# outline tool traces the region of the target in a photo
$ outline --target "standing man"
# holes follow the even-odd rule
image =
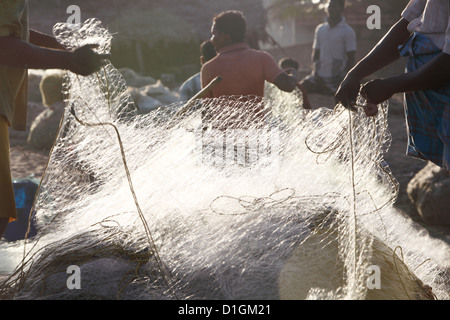
[[[328,95],[334,95],[339,85],[347,73],[354,64],[355,60],[356,44],[356,35],[354,30],[346,23],[345,19],[342,15],[345,7],[345,0],[329,0],[326,5],[325,9],[327,17],[327,21],[317,26],[314,36],[312,58],[313,69],[311,74],[299,82],[308,93],[316,93]]]
[[[372,50],[369,54],[365,57],[348,73],[336,94],[336,98],[346,107],[353,109],[359,91],[370,104],[378,104],[388,99],[395,93],[405,93],[404,102],[408,136],[407,155],[417,158],[430,161],[443,168],[450,169],[450,0],[411,0],[402,13],[401,18]],[[407,57],[406,73],[388,78],[372,80],[360,88],[363,79],[399,59],[402,55]]]
[[[53,68],[66,69],[81,75],[87,75],[93,73],[102,66],[107,55],[100,55],[92,51],[93,46],[87,45],[72,52],[64,50],[53,37],[28,29],[27,0],[0,0],[0,238],[2,237],[9,221],[16,220],[16,209],[10,168],[9,145],[9,134],[8,127],[18,130],[25,130],[26,126],[28,98],[27,93],[27,69],[49,69]]]

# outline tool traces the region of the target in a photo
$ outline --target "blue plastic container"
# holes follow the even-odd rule
[[[17,213],[17,219],[9,223],[8,224],[3,236],[8,241],[14,241],[24,239],[29,225],[30,223],[30,229],[26,238],[32,238],[37,232],[35,225],[35,219],[34,212],[30,215],[35,196],[39,185],[39,181],[35,177],[31,176],[26,178],[13,180],[13,184]]]

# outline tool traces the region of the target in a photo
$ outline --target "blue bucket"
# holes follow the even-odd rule
[[[35,196],[39,186],[39,180],[32,176],[27,178],[17,179],[13,179],[13,185],[16,205],[17,219],[9,223],[8,224],[3,236],[8,241],[14,241],[24,239],[27,232],[28,226],[30,227],[27,238],[33,237],[37,232],[35,224],[34,210],[30,215]]]

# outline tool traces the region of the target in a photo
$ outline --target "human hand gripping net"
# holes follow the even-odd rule
[[[342,107],[305,110],[299,108],[301,97],[268,89],[264,100],[253,97],[232,97],[200,100],[182,116],[176,115],[184,103],[177,103],[154,110],[147,114],[138,114],[121,75],[110,63],[96,73],[83,78],[69,72],[65,78],[66,111],[35,201],[36,221],[39,232],[36,237],[8,250],[25,247],[23,258],[2,288],[1,295],[18,299],[50,298],[61,299],[361,299],[410,299],[447,298],[441,276],[447,256],[444,245],[418,233],[407,220],[392,207],[398,191],[398,184],[383,159],[391,140],[387,127],[388,104],[383,103],[374,117],[367,117],[362,110],[350,112]],[[76,30],[65,24],[55,24],[54,34],[66,47],[76,48],[84,44],[96,43],[100,53],[109,53],[112,36],[93,18]],[[67,270],[71,264],[81,268],[82,290],[67,290]],[[380,267],[381,289],[370,288],[373,278],[369,271],[374,265]]]

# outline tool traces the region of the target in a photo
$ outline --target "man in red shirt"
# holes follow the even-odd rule
[[[204,87],[217,76],[221,76],[223,80],[213,88],[209,97],[217,97],[225,95],[239,95],[243,96],[252,95],[263,97],[264,93],[264,82],[267,81],[274,84],[283,91],[292,92],[296,86],[297,80],[283,71],[277,64],[275,60],[267,52],[251,49],[248,44],[244,42],[246,27],[246,20],[242,13],[238,11],[226,11],[216,15],[213,19],[211,31],[212,35],[211,39],[217,52],[217,56],[202,66],[201,75],[202,87]]]
[[[209,117],[215,119],[216,124],[220,123],[219,127],[223,129],[233,127],[249,127],[264,118],[264,106],[261,102],[264,95],[264,89],[265,81],[272,83],[281,90],[291,93],[297,85],[297,79],[282,70],[271,55],[266,52],[253,49],[244,41],[246,30],[246,21],[244,15],[239,11],[230,10],[222,12],[213,18],[211,31],[212,35],[211,40],[217,53],[216,57],[204,64],[201,70],[202,89],[215,78],[219,76],[223,79],[212,89],[206,97],[215,98],[226,96],[231,100],[237,100],[244,103],[249,101],[256,102],[250,105],[245,104],[245,110],[236,112],[236,105],[243,106],[244,104],[222,104],[208,110]]]
[[[295,89],[297,82],[296,77],[289,75],[279,67],[275,59],[266,52],[253,49],[244,41],[246,30],[246,21],[242,12],[232,10],[220,13],[213,18],[211,31],[212,35],[211,40],[217,53],[215,57],[203,65],[201,71],[201,77],[202,89],[214,79],[219,76],[223,79],[211,89],[206,97],[219,98],[213,103],[209,103],[202,114],[203,124],[203,140],[206,135],[208,141],[208,131],[213,136],[217,136],[214,141],[222,140],[227,142],[222,147],[218,147],[210,141],[205,144],[215,146],[213,153],[219,164],[224,160],[231,163],[236,159],[245,159],[244,164],[250,159],[250,150],[239,149],[235,143],[228,141],[246,140],[250,130],[265,127],[266,110],[263,100],[264,95],[265,81],[272,83],[281,90],[291,92]],[[255,143],[267,145],[268,141],[262,138]],[[205,131],[210,125],[212,130]]]

